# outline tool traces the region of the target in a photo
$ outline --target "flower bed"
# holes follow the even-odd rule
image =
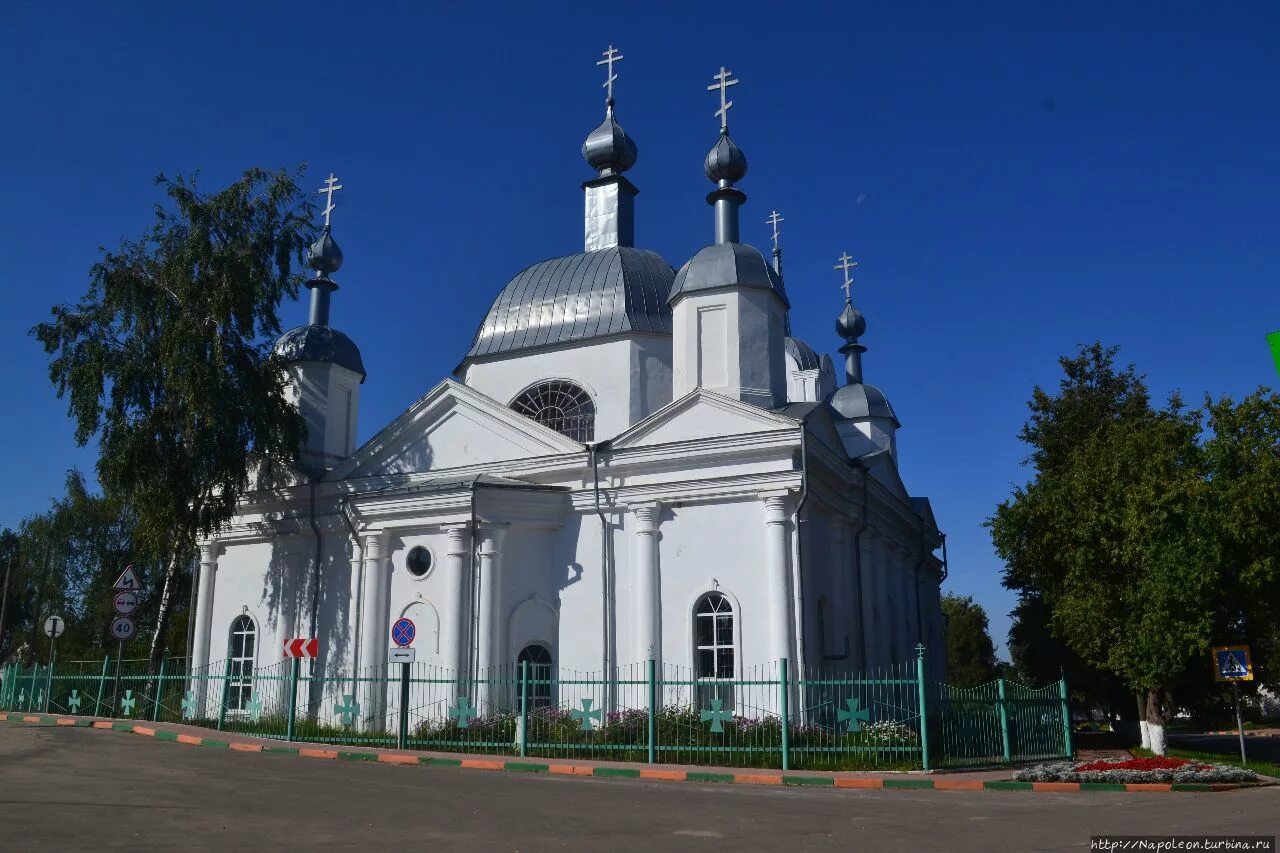
[[[1032,782],[1095,782],[1118,783],[1248,783],[1257,781],[1257,776],[1252,770],[1165,756],[1147,758],[1107,759],[1089,762],[1064,761],[1041,764],[1021,770],[1015,777],[1017,781]]]

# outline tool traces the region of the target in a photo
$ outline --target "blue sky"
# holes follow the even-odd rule
[[[701,162],[719,127],[706,85],[722,63],[738,75],[731,129],[749,158],[743,240],[767,246],[767,213],[780,210],[794,333],[837,358],[833,322],[843,300],[833,262],[846,249],[861,262],[854,299],[868,318],[866,376],[888,393],[904,425],[899,437],[903,474],[912,493],[930,496],[949,539],[950,588],[983,602],[1002,642],[1013,598],[999,586],[1000,565],[980,524],[1026,473],[1016,436],[1033,383],[1057,383],[1057,356],[1095,338],[1123,347],[1158,392],[1242,394],[1277,380],[1263,336],[1280,327],[1280,209],[1278,9],[1274,4],[1003,4],[845,3],[797,8],[783,4],[335,4],[59,4],[7,3],[0,66],[5,85],[0,253],[6,305],[0,316],[0,355],[12,400],[0,417],[7,485],[0,495],[0,525],[12,525],[59,493],[66,468],[93,469],[92,449],[78,449],[29,327],[83,292],[98,247],[139,233],[151,219],[154,174],[198,171],[209,188],[224,184],[246,167],[309,164],[308,184],[336,171],[345,185],[333,223],[346,257],[333,321],[360,344],[369,373],[362,400],[360,438],[367,438],[456,366],[492,298],[524,265],[581,249],[580,142],[602,117],[600,53],[611,41],[622,50],[617,117],[639,144],[637,242],[679,266],[713,235]],[[306,307],[285,306],[285,325],[305,322]]]

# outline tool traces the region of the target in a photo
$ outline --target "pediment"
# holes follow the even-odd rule
[[[420,399],[360,448],[327,478],[336,479],[445,470],[518,459],[583,452],[582,445],[510,410],[495,400],[455,381],[446,379]]]
[[[710,391],[696,389],[688,395],[667,405],[622,433],[611,442],[612,448],[619,449],[666,444],[699,439],[795,428],[798,423],[797,419],[774,413]]]

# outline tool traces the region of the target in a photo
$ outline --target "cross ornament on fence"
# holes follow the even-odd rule
[[[245,706],[249,713],[252,721],[257,722],[260,718],[263,705],[261,699],[255,694]]]
[[[343,704],[335,704],[334,711],[340,716],[341,724],[347,727],[351,726],[355,718],[359,712],[359,705],[355,702],[354,695],[350,694],[343,694]]]
[[[594,699],[586,698],[579,701],[583,708],[581,710],[575,709],[570,712],[571,718],[581,721],[582,731],[593,731],[592,721],[593,717],[598,726],[602,721],[602,709],[592,709]]]
[[[137,700],[133,696],[133,690],[126,690],[123,698],[121,704],[122,715],[127,716],[132,716]]]
[[[27,695],[24,688],[19,692],[18,699],[18,704],[20,708],[25,702]]]
[[[184,696],[181,702],[181,707],[184,719],[193,719],[195,715],[196,701],[194,691],[187,691]]]
[[[860,700],[855,698],[849,698],[845,700],[846,709],[837,709],[837,723],[848,722],[848,731],[854,733],[860,731],[862,722],[867,724],[870,720],[871,709],[860,708]]]
[[[78,695],[78,690],[73,689],[67,701],[68,708],[74,713],[78,713],[81,702],[80,698]]]
[[[39,708],[43,707],[44,701],[44,691],[42,688],[36,696],[35,708]]]
[[[478,716],[478,711],[475,707],[471,706],[469,698],[465,696],[459,696],[457,700],[456,705],[448,709],[448,716],[452,719],[456,720],[458,728],[465,729],[469,727],[470,720]]]
[[[713,699],[710,701],[711,709],[701,709],[700,714],[701,722],[711,722],[710,732],[720,733],[724,731],[723,723],[732,720],[732,713],[728,711],[722,710],[723,700],[719,699]]]

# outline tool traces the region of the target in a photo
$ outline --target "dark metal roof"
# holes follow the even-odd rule
[[[891,405],[883,393],[875,386],[863,383],[852,383],[838,388],[833,394],[828,402],[839,420],[859,420],[873,417],[888,418],[892,420],[895,428],[902,426]]]
[[[786,337],[784,341],[785,353],[797,362],[797,369],[802,370],[819,369],[821,364],[819,356],[808,344],[798,338]]]
[[[671,334],[671,314],[666,302],[675,273],[669,264],[652,251],[620,246],[543,261],[523,270],[499,294],[478,330],[466,358],[486,356],[630,332]]]
[[[637,160],[638,150],[635,143],[615,120],[611,108],[604,121],[588,135],[582,146],[582,156],[590,166],[598,171],[601,176],[620,174],[633,166]]]
[[[703,290],[711,290],[726,287],[745,287],[772,290],[789,306],[782,279],[758,249],[746,244],[728,242],[714,244],[704,247],[687,262],[676,275],[671,291],[670,302],[680,295]]]
[[[354,342],[342,332],[325,325],[310,325],[294,328],[284,333],[273,347],[273,354],[287,362],[320,362],[337,364],[360,374],[362,383],[367,375],[358,348]]]

